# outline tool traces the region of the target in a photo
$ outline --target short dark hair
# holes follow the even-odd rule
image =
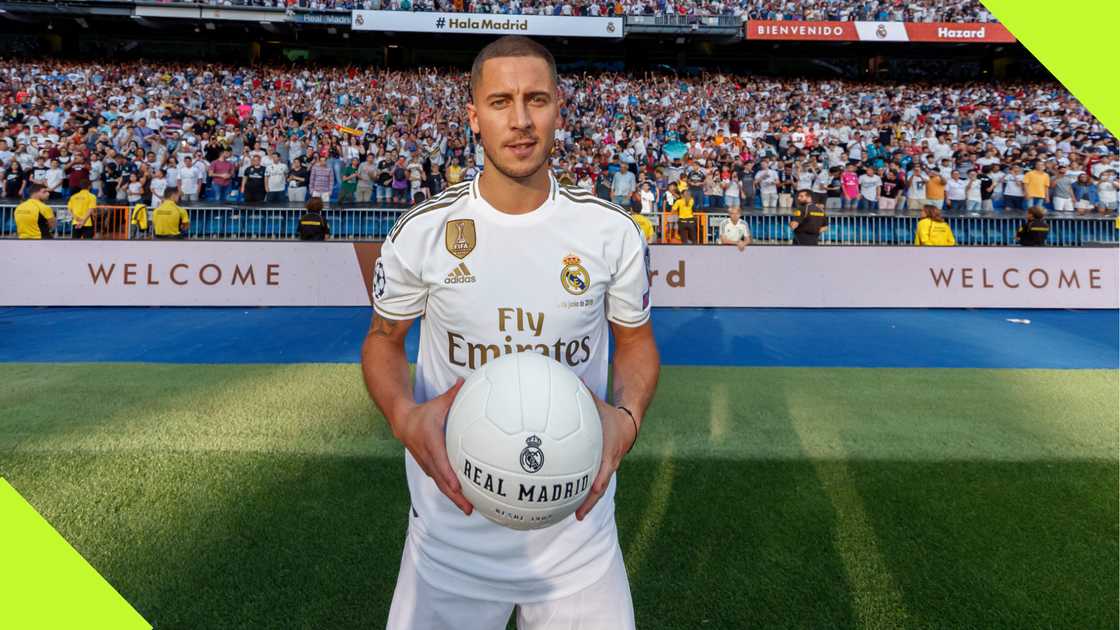
[[[164,191],[163,197],[166,198],[174,195],[179,193],[179,188],[175,187],[167,187]]]
[[[483,48],[474,59],[472,66],[470,80],[470,96],[473,102],[475,91],[481,80],[483,64],[488,60],[496,58],[513,57],[534,57],[542,59],[547,63],[553,83],[558,87],[558,78],[555,59],[549,50],[538,42],[525,36],[513,35],[508,35],[495,40]]]
[[[36,183],[32,183],[28,190],[28,194],[33,195],[41,191],[46,189],[46,185]]]
[[[306,203],[305,208],[308,212],[316,213],[320,213],[323,208],[323,202],[321,198],[317,197],[313,197],[311,200]]]

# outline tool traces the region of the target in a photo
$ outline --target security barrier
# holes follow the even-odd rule
[[[191,221],[187,236],[194,239],[217,240],[298,240],[298,223],[304,209],[281,207],[236,207],[200,206],[187,208]],[[829,215],[829,229],[822,235],[822,245],[912,245],[918,218],[906,215],[880,215],[836,212]],[[404,209],[348,208],[326,208],[324,215],[330,228],[330,240],[357,241],[383,241]],[[1120,245],[1120,234],[1115,217],[1056,216],[1052,213],[1048,218],[1051,228],[1048,245],[1067,247]],[[1017,231],[1024,219],[998,216],[958,216],[947,218],[959,245],[988,246],[1015,245]],[[792,241],[789,214],[752,211],[743,214],[755,244],[784,244]],[[129,239],[130,208],[123,206],[98,206],[93,217],[97,239]],[[698,235],[701,243],[718,243],[718,229],[727,214],[696,212]],[[670,213],[659,213],[650,217],[655,229],[656,242],[667,244],[681,243]],[[0,205],[0,238],[14,238],[16,234],[13,204]],[[64,206],[53,206],[58,219],[55,238],[70,238],[72,234],[70,217]]]

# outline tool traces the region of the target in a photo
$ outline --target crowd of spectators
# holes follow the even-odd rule
[[[979,0],[156,0],[165,2],[225,6],[238,6],[346,11],[355,9],[541,15],[586,16],[721,16],[737,16],[742,19],[777,20],[957,22],[994,22],[994,18]]]
[[[1059,85],[1052,83],[880,83],[766,78],[712,74],[684,80],[671,74],[561,74],[564,127],[557,132],[553,166],[559,180],[648,213],[668,211],[687,187],[698,211],[755,208],[776,211],[792,206],[798,191],[808,190],[818,204],[830,209],[892,211],[932,205],[961,212],[997,212],[1042,204],[1061,212],[1117,212],[1118,141]],[[100,204],[158,206],[166,188],[179,189],[183,203],[300,203],[315,197],[329,203],[408,205],[476,175],[484,164],[483,149],[466,124],[467,72],[424,68],[407,72],[351,67],[258,66],[238,67],[185,62],[176,64],[37,61],[0,59],[0,180],[7,199],[26,197],[32,183],[45,184],[52,199],[62,203],[87,180]]]

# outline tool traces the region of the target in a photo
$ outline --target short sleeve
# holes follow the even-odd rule
[[[42,216],[47,219],[51,219],[55,218],[53,211],[50,206],[43,205],[41,211]]]
[[[381,251],[381,255],[375,262],[373,278],[373,305],[377,314],[387,319],[396,320],[407,320],[417,318],[424,314],[428,294],[428,290],[418,274],[403,260],[397,247],[392,240],[386,240]]]
[[[628,229],[624,233],[618,266],[611,278],[607,293],[607,317],[609,321],[627,327],[636,327],[648,322],[650,315],[650,291],[648,270],[649,264],[649,248],[636,230]]]

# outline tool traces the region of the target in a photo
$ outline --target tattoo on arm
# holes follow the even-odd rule
[[[392,337],[396,332],[402,322],[386,319],[376,314],[375,313],[371,329],[370,334],[383,337]]]

